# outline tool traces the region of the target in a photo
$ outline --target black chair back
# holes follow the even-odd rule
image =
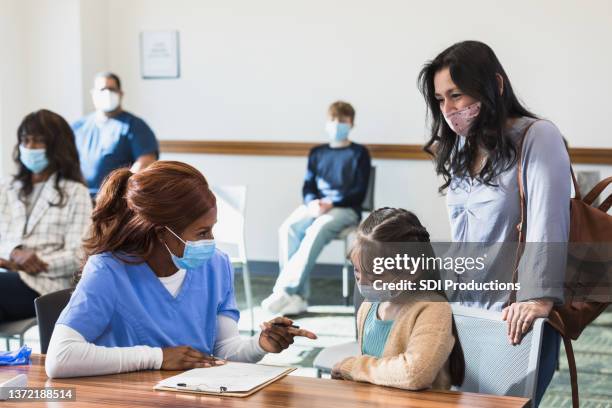
[[[65,289],[38,297],[34,300],[35,308],[39,331],[41,351],[42,354],[46,354],[54,327],[62,311],[67,305],[73,289]]]

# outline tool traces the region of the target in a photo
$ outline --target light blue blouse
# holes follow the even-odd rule
[[[554,124],[548,121],[540,120],[532,125],[526,134],[523,145],[523,179],[527,209],[526,249],[519,266],[518,281],[522,285],[517,294],[517,301],[546,297],[561,302],[563,298],[562,283],[564,279],[566,263],[565,250],[569,235],[571,182],[569,157],[560,132]],[[474,243],[486,243],[515,242],[519,239],[516,227],[520,220],[520,205],[516,164],[513,167],[499,175],[494,181],[497,186],[489,186],[470,178],[453,176],[447,194],[447,205],[453,242]],[[500,310],[510,292],[492,294],[485,299],[476,299],[465,291],[459,291],[450,295],[451,300],[474,306]],[[517,142],[525,129],[534,119],[528,118],[518,118],[507,134]],[[495,252],[488,253],[487,269],[482,276],[482,280],[497,279],[495,272],[501,265],[496,265]],[[505,257],[504,271],[511,271],[509,260]],[[458,141],[460,148],[465,141],[461,136]],[[511,276],[504,276],[504,281],[511,282]]]

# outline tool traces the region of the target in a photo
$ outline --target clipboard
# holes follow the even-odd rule
[[[189,393],[208,395],[236,397],[247,397],[289,374],[297,368],[256,364],[228,362],[223,366],[189,370],[176,376],[170,377],[161,381],[154,386],[154,390]],[[238,389],[246,386],[242,384],[235,385],[236,389],[231,385],[232,379],[227,379],[228,383],[223,386],[223,379],[217,378],[211,381],[211,377],[217,377],[215,370],[225,367],[225,375],[231,375],[231,371],[234,371],[238,377],[241,370],[247,369],[251,371],[264,370],[274,370],[273,375],[267,375],[264,381],[259,381],[248,389]],[[191,379],[191,383],[187,382],[186,378]],[[177,385],[171,386],[172,382]],[[210,380],[210,384],[205,384]]]

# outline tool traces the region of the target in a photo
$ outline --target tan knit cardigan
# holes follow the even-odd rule
[[[450,306],[442,297],[437,301],[431,301],[431,294],[427,300],[423,300],[420,296],[416,296],[405,304],[398,313],[390,332],[381,358],[364,355],[347,358],[336,366],[342,378],[346,379],[411,390],[431,389],[449,389],[451,385],[448,359],[454,344],[454,337],[452,333],[452,312]],[[364,323],[372,304],[364,301],[357,314],[359,332],[358,337],[360,350],[362,345]]]

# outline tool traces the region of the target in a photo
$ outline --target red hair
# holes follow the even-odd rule
[[[157,239],[156,227],[167,226],[179,234],[189,225],[216,205],[216,200],[204,176],[195,168],[185,163],[173,161],[157,161],[138,173],[132,174],[128,168],[116,169],[106,178],[98,194],[92,217],[92,226],[90,236],[84,241],[85,257],[105,252],[120,252],[143,259],[150,257]]]

